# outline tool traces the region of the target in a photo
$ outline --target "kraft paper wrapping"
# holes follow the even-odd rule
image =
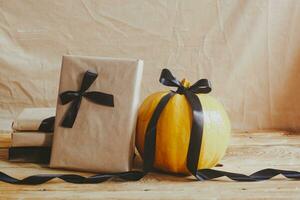
[[[11,146],[14,147],[51,147],[52,143],[52,139],[53,135],[52,133],[34,132],[14,132],[13,134],[12,132]]]
[[[110,107],[96,104],[83,97],[80,106],[75,122],[72,128],[66,128],[61,126],[62,120],[70,105],[62,105],[58,98],[53,143],[50,166],[56,168],[62,168],[79,170],[97,172],[118,172],[129,171],[131,168],[134,150],[134,131],[138,106],[140,89],[143,67],[143,61],[131,59],[120,59],[79,56],[64,56],[63,58],[59,90],[59,94],[66,91],[79,91],[84,73],[88,70],[97,72],[98,76],[87,91],[96,91],[114,95],[114,107]]]
[[[13,130],[18,131],[38,131],[39,127],[44,119],[55,116],[55,108],[25,108],[18,116],[15,121],[14,121],[12,126]]]
[[[61,56],[65,54],[73,54],[118,57],[134,57],[141,58],[146,62],[143,76],[141,100],[153,92],[164,89],[157,81],[162,68],[168,66],[178,78],[188,78],[192,82],[204,78],[211,79],[213,86],[213,94],[225,105],[235,130],[279,129],[300,130],[300,56],[300,24],[298,20],[300,16],[300,1],[290,0],[253,0],[249,1],[235,0],[222,1],[218,0],[162,0],[140,1],[131,0],[115,1],[46,0],[42,1],[34,0],[9,0],[0,2],[0,116],[4,118],[14,118],[23,107],[44,107],[55,106],[56,102]]]

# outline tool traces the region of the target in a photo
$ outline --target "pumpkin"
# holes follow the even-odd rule
[[[156,128],[156,138],[155,157],[153,167],[160,170],[168,172],[184,174],[190,174],[190,173],[186,166],[187,160],[187,155],[189,143],[192,120],[192,112],[189,104],[185,96],[180,94],[175,94],[169,101],[160,115]],[[228,145],[231,131],[230,122],[228,117],[221,103],[211,96],[207,94],[196,94],[200,101],[203,109],[204,122],[202,142],[198,165],[198,169],[211,168],[217,165],[224,155]],[[147,126],[155,109],[162,97],[170,91],[166,91],[164,92],[158,92],[151,95],[146,98],[139,108],[136,131],[136,146],[143,159],[145,136]],[[188,88],[191,84],[185,79],[180,82],[184,87]]]

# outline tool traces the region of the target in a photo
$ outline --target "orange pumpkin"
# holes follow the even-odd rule
[[[156,128],[156,142],[154,168],[169,172],[186,174],[190,174],[187,168],[187,157],[190,135],[192,120],[192,115],[190,106],[185,96],[180,94],[175,94],[169,101],[160,115]],[[198,165],[198,169],[209,168],[214,167],[223,157],[227,148],[231,131],[229,119],[222,105],[214,98],[207,94],[196,94],[200,101],[203,109],[204,119],[203,136]],[[151,95],[144,100],[138,112],[138,117],[136,131],[136,147],[143,158],[144,153],[145,134],[149,122],[155,109],[162,97],[168,93],[168,91],[163,92],[158,92]],[[184,87],[188,88],[191,84],[184,79],[181,83]]]

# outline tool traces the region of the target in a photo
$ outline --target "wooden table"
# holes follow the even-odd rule
[[[111,181],[99,184],[90,184],[82,185],[68,184],[56,179],[46,184],[34,186],[13,185],[4,183],[0,183],[0,199],[12,199],[16,198],[21,199],[80,199],[152,199],[228,199],[232,200],[249,199],[300,199],[300,182],[285,179],[279,176],[269,181],[250,183],[233,182],[225,178],[221,178],[213,181],[199,182],[195,181],[192,177],[183,178],[164,174],[152,173],[137,182],[121,182]],[[223,167],[217,167],[219,169],[250,174],[250,173],[260,169],[269,167],[296,170],[300,171],[300,135],[294,135],[283,132],[261,132],[259,133],[238,133],[234,134],[226,156],[222,161]],[[3,134],[0,138],[0,146],[2,147],[0,151],[1,157],[0,165],[1,171],[20,178],[30,175],[44,173],[66,173],[66,171],[49,169],[45,166],[27,163],[11,163],[7,161],[7,150],[6,148],[9,144],[9,136]],[[86,173],[80,173],[84,175],[91,175]]]

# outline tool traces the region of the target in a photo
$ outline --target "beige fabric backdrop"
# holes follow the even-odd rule
[[[66,1],[54,0],[0,0],[0,117],[14,117],[22,107],[35,106],[55,106],[59,70],[62,54],[79,54],[84,55],[140,58],[145,60],[145,65],[142,98],[154,91],[164,89],[157,81],[162,67],[168,66],[178,78],[187,77],[192,81],[205,77],[213,82],[213,95],[225,104],[231,119],[234,129],[247,130],[276,128],[293,130],[300,129],[300,90],[300,1],[294,0],[205,0],[150,0],[146,1],[128,0],[72,0]]]

